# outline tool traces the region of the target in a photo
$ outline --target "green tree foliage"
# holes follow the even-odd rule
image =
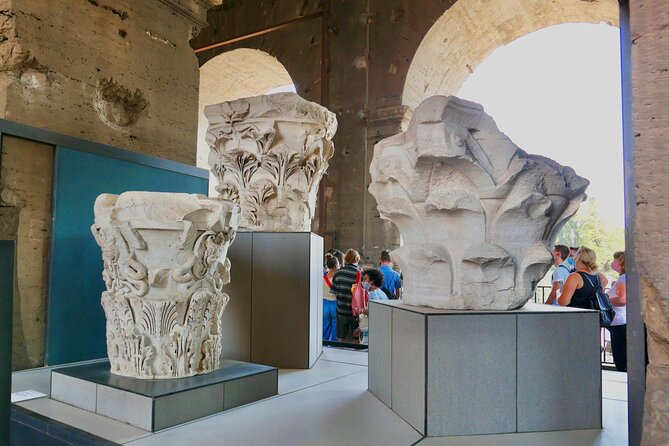
[[[598,212],[597,204],[595,198],[590,198],[583,204],[575,215],[566,223],[558,234],[555,243],[570,246],[585,246],[595,250],[599,269],[605,273],[611,272],[610,263],[614,252],[624,250],[624,228],[614,227],[602,219]]]

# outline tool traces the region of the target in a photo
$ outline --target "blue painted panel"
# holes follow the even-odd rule
[[[12,353],[13,291],[15,245],[15,241],[0,240],[0,445],[9,444],[10,428],[9,420],[10,414],[11,376]]]
[[[55,160],[54,193],[50,278],[47,327],[47,347],[46,362],[52,365],[106,357],[105,326],[104,313],[100,303],[101,294],[104,289],[101,252],[94,240],[90,230],[94,220],[93,208],[96,197],[103,193],[119,194],[126,191],[148,191],[193,193],[208,194],[208,180],[199,177],[90,153],[57,147]]]

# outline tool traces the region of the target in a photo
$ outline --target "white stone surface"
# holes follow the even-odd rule
[[[298,232],[309,231],[315,211],[318,186],[334,152],[332,139],[337,128],[336,116],[320,105],[305,100],[292,92],[271,95],[251,97],[204,107],[209,124],[206,140],[210,148],[209,163],[212,172],[218,181],[217,190],[221,198],[229,199],[240,204],[242,210],[240,227],[251,230],[275,232]]]
[[[404,244],[392,254],[402,268],[405,279],[404,301],[408,304],[450,309],[514,309],[523,306],[531,297],[536,284],[545,274],[551,263],[551,245],[559,228],[575,213],[583,200],[589,182],[575,174],[573,170],[544,157],[525,153],[500,131],[493,120],[480,105],[451,96],[434,96],[423,101],[415,111],[407,131],[381,141],[376,145],[370,169],[372,182],[368,190],[376,199],[381,217],[393,221],[401,232]]]
[[[88,381],[73,377],[60,373],[52,373],[51,378],[51,398],[91,412],[96,412],[97,390],[97,386],[94,382]]]
[[[102,250],[104,265],[103,276],[107,289],[101,296],[107,320],[107,347],[112,373],[139,378],[175,378],[210,372],[218,367],[221,348],[220,317],[230,297],[220,290],[229,282],[230,263],[226,257],[229,244],[234,240],[239,218],[239,206],[227,200],[211,199],[200,195],[142,192],[126,192],[118,196],[107,194],[100,195],[95,202],[95,223],[91,229]]]
[[[152,398],[103,385],[96,385],[97,395],[96,408],[95,413],[111,419],[120,421],[147,431],[152,431],[152,416],[154,411]]]

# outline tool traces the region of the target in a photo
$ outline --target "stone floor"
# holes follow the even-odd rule
[[[627,445],[627,407],[626,374],[603,370],[603,430],[494,435],[463,437],[424,438],[367,391],[367,352],[324,348],[324,353],[312,370],[281,370],[279,376],[279,395],[275,397],[152,434],[148,432],[45,398],[21,402],[21,406],[115,442],[132,446],[161,446],[195,444],[199,446],[216,445],[257,445],[323,446],[349,444],[364,445],[477,446],[481,445],[510,446],[536,445],[609,446]],[[49,389],[49,369],[38,369],[31,371],[14,373],[12,391],[31,389],[46,393]]]

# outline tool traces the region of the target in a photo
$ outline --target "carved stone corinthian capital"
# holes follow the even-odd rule
[[[96,221],[91,228],[96,241],[101,248],[104,265],[103,276],[107,288],[102,295],[102,304],[107,320],[106,333],[108,354],[112,373],[139,378],[175,378],[210,372],[218,368],[221,349],[221,316],[229,298],[222,290],[223,285],[230,282],[230,263],[226,256],[228,247],[235,237],[239,216],[239,207],[230,201],[185,194],[141,192],[126,192],[120,195],[103,194],[97,198],[94,209]]]
[[[392,254],[402,268],[405,279],[404,301],[408,304],[450,309],[514,309],[523,306],[531,297],[537,282],[546,274],[552,259],[550,248],[559,229],[577,210],[584,198],[589,181],[575,174],[574,170],[544,157],[525,153],[497,128],[493,120],[480,105],[453,97],[435,96],[424,101],[416,108],[407,131],[381,141],[376,145],[370,169],[372,181],[369,190],[376,200],[381,217],[393,221],[401,233],[404,244]]]
[[[242,211],[240,227],[251,230],[277,232],[296,232],[309,231],[315,209],[318,186],[334,152],[332,140],[337,128],[335,115],[322,106],[305,100],[292,92],[234,100],[205,107],[205,114],[209,122],[206,139],[210,148],[209,161],[210,167],[218,182],[216,189],[221,197],[240,203]]]

